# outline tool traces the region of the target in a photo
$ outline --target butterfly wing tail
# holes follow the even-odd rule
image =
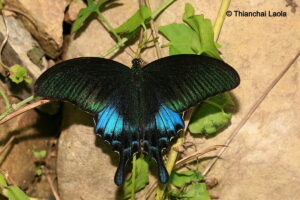
[[[113,150],[119,152],[120,159],[119,160],[119,165],[116,172],[114,180],[117,186],[119,186],[123,184],[125,180],[125,167],[127,162],[131,159],[134,154],[138,152],[140,148],[139,137],[137,126],[133,123],[129,122],[121,115],[118,106],[113,103],[106,107],[99,113],[95,117],[95,133],[101,136],[105,140],[111,144],[113,148]]]
[[[158,174],[160,182],[165,183],[168,181],[169,176],[164,164],[161,153],[163,149],[168,147],[171,139],[174,137],[176,138],[180,129],[184,128],[184,123],[181,114],[176,113],[168,108],[166,106],[162,105],[156,114],[150,119],[145,127],[144,146],[144,151],[156,161],[158,166]]]

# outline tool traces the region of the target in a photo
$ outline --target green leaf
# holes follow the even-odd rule
[[[36,169],[36,173],[39,177],[40,176],[43,174],[42,168],[38,168]]]
[[[0,0],[0,10],[4,8],[4,2],[5,4],[4,0]]]
[[[186,19],[193,16],[195,13],[195,11],[193,7],[190,3],[186,3],[185,6],[185,11],[183,17],[183,19]]]
[[[172,24],[168,25],[159,27],[159,32],[164,36],[170,41],[169,48],[169,53],[170,55],[183,54],[196,54],[196,52],[200,50],[201,46],[197,35],[195,31],[194,31],[188,26],[184,24]]]
[[[35,158],[43,158],[47,155],[47,151],[45,150],[41,150],[43,151],[37,151],[33,152]]]
[[[146,159],[144,158],[138,158],[136,161],[136,168],[135,187],[135,192],[137,192],[143,189],[149,182],[148,172],[149,170],[149,165]],[[124,185],[123,188],[123,199],[127,199],[130,198],[131,194],[132,187],[132,177],[133,179],[132,175],[130,178],[126,180]]]
[[[197,107],[192,116],[188,127],[191,132],[191,133],[198,134],[205,136],[211,136],[217,132],[219,130],[227,125],[230,121],[232,114],[230,113],[225,112],[224,109],[225,108],[229,106],[233,106],[234,104],[229,94],[228,93],[224,93],[213,97],[205,101],[199,106]]]
[[[0,185],[2,186],[6,186],[4,187],[8,186],[4,175],[1,173],[0,174]]]
[[[211,57],[222,60],[221,59],[218,49],[217,50],[217,45],[214,41],[214,34],[212,25],[210,20],[204,18],[204,15],[194,15],[194,9],[191,4],[187,3],[185,7],[185,12],[183,17],[183,21],[187,24],[196,32],[200,42],[201,47],[197,54],[204,54]]]
[[[94,12],[98,11],[100,6],[108,0],[98,0],[98,2],[96,3],[93,2],[93,0],[87,0],[88,6],[87,4],[87,8],[85,8],[81,9],[79,13],[77,18],[73,24],[71,32],[73,33],[77,31],[83,26],[85,22]]]
[[[26,68],[25,68],[20,65],[16,64],[16,65],[11,66],[9,70],[10,75],[9,76],[10,79],[14,82],[18,84],[19,83],[20,83],[26,79],[28,79],[29,82],[29,78],[30,79],[32,83],[32,80],[28,77],[27,76],[27,72]]]
[[[29,200],[29,199],[25,193],[17,187],[15,186],[10,186],[5,189],[3,189],[3,195],[5,195],[10,200]]]
[[[140,6],[139,10],[125,22],[115,29],[116,33],[122,35],[129,35],[136,31],[141,25],[146,23],[150,20],[151,16],[151,11],[148,7],[144,6]]]
[[[173,171],[172,172],[170,176],[170,183],[175,186],[178,187],[183,187],[184,185],[193,181],[199,181],[203,179],[205,177],[201,175],[200,172],[192,170],[188,170],[188,171],[179,172]]]
[[[206,188],[206,184],[204,183],[194,183],[196,184],[192,184],[187,187],[183,194],[182,194],[177,197],[187,200],[211,200],[211,199],[208,192]]]

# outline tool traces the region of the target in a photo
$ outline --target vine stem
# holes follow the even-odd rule
[[[226,13],[229,7],[231,0],[222,0],[222,2],[220,6],[216,20],[214,26],[214,40],[217,41],[219,37],[221,30],[223,24],[226,16]]]
[[[164,10],[174,2],[177,0],[168,0],[162,4],[157,10],[153,12],[152,17],[153,20]]]
[[[112,26],[102,13],[98,10],[95,12],[98,14],[100,21],[102,21],[103,24],[107,27],[108,31],[112,33],[116,38],[118,42],[118,43],[122,40],[120,36],[117,34]]]
[[[8,110],[11,106],[9,100],[9,99],[6,94],[4,90],[0,87],[0,94],[2,97],[4,101],[5,105],[5,110]]]
[[[184,142],[184,138],[186,134],[187,127],[189,123],[191,115],[190,113],[190,115],[186,117],[185,125],[185,129],[182,134],[180,134],[178,139],[176,143],[172,146],[168,155],[168,159],[166,165],[167,170],[169,174],[170,174],[175,165],[178,154],[178,152],[174,150],[174,146],[175,147],[181,146]],[[225,19],[227,10],[230,4],[230,0],[222,0],[222,1],[214,26],[214,36],[215,42],[217,42],[221,29]],[[163,198],[165,189],[166,189],[166,184],[164,185],[160,184],[156,192],[155,200],[160,200]],[[192,113],[193,109],[192,109],[191,114]]]
[[[10,108],[5,110],[0,116],[0,120],[2,120],[4,118],[9,114],[14,111],[18,109],[27,103],[31,101],[35,98],[34,95],[33,95],[29,97],[16,104],[12,104]]]

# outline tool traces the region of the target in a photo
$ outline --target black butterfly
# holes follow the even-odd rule
[[[169,146],[171,138],[178,136],[178,132],[184,127],[182,113],[192,106],[211,96],[230,90],[238,86],[240,81],[238,73],[226,63],[209,57],[198,55],[175,55],[156,60],[142,68],[140,59],[132,60],[133,67],[131,69],[120,63],[108,59],[89,57],[76,58],[62,62],[50,68],[39,77],[35,84],[35,93],[39,96],[52,99],[64,100],[73,103],[82,109],[94,115],[95,125],[95,132],[111,144],[114,150],[120,152],[120,161],[115,177],[115,182],[118,186],[124,183],[124,172],[126,163],[136,153],[142,151],[154,158],[158,164],[159,180],[163,183],[168,182],[168,174],[165,168],[161,153],[162,149]]]

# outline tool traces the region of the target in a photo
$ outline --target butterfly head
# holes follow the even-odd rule
[[[142,64],[142,60],[138,58],[134,58],[132,61],[132,67],[135,68],[141,68]]]

